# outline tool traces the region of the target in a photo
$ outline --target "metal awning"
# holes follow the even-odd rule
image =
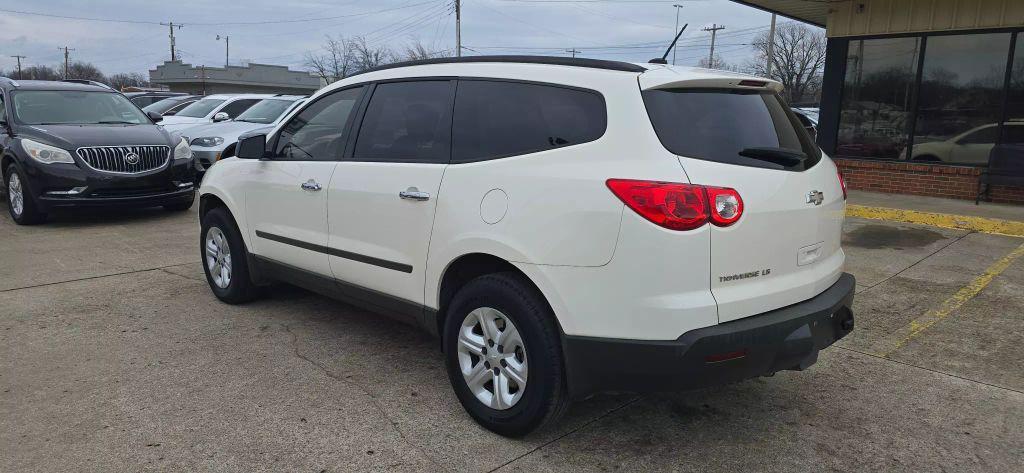
[[[825,27],[831,4],[839,2],[798,0],[731,0],[737,3],[742,4],[777,14],[796,20],[812,24],[821,27]]]

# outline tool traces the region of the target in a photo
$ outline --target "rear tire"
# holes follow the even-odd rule
[[[240,233],[232,217],[225,207],[220,207],[209,211],[203,217],[201,222],[200,253],[205,275],[211,290],[218,299],[229,304],[239,304],[254,300],[257,295],[257,288],[250,279],[250,271],[248,265],[248,252]]]
[[[31,225],[44,222],[47,217],[46,213],[40,210],[35,198],[26,186],[25,176],[15,164],[10,164],[4,174],[4,185],[9,213],[14,221],[20,225]]]
[[[456,293],[448,308],[443,335],[444,353],[449,379],[460,402],[472,418],[485,428],[503,436],[520,437],[554,422],[563,414],[569,403],[565,382],[564,367],[559,334],[554,315],[543,296],[519,274],[507,272],[485,275],[470,281]],[[489,323],[489,329],[484,329],[484,323]],[[526,385],[520,387],[519,379]]]

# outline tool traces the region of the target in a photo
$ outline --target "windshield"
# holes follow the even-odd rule
[[[643,99],[660,142],[671,152],[681,156],[738,165],[795,170],[808,169],[820,160],[820,151],[792,112],[777,95],[764,92],[728,89],[652,89],[643,92]],[[805,156],[801,166],[789,166],[778,164],[765,164],[764,155],[773,149],[779,154]],[[752,153],[752,149],[762,150]]]
[[[26,90],[13,93],[14,114],[18,122],[31,125],[60,124],[151,124],[149,118],[123,95],[116,93],[97,91],[70,91]]]
[[[257,103],[238,116],[234,121],[239,121],[266,124],[272,123],[296,102],[292,100],[270,99],[266,99]]]
[[[226,100],[223,99],[205,98],[189,105],[176,113],[175,116],[186,117],[201,118],[205,117]]]

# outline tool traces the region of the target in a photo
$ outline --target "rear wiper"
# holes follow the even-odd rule
[[[787,168],[791,168],[799,166],[807,159],[807,155],[802,152],[788,149],[772,147],[755,147],[742,149],[738,154],[748,158],[770,162]]]

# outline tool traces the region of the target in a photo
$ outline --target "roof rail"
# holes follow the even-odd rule
[[[4,81],[8,83],[14,87],[19,87],[19,83],[13,79],[6,77],[0,77],[0,80]]]
[[[514,63],[560,65],[631,72],[643,72],[647,69],[639,65],[625,62],[595,59],[546,56],[512,55],[482,55],[478,56],[472,56],[437,58],[406,61],[387,64],[368,69],[349,76],[390,69],[410,66],[457,63]]]
[[[76,83],[80,84],[97,86],[116,91],[115,89],[108,85],[97,81],[82,79],[64,79],[60,82]]]

